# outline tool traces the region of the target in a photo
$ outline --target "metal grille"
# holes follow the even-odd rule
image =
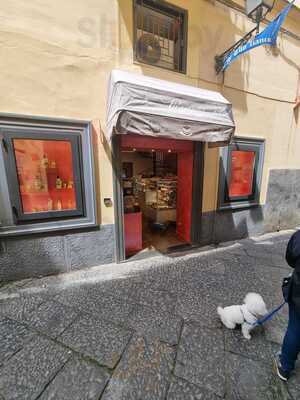
[[[157,2],[156,8],[150,7],[144,0],[140,0],[140,4],[136,4],[135,13],[135,52],[137,60],[146,63],[177,71],[183,72],[183,52],[184,48],[181,46],[183,41],[181,40],[183,29],[183,19],[179,16],[169,14],[160,10]]]
[[[159,176],[163,176],[164,168],[165,159],[165,155],[164,152],[158,151],[155,154],[156,171],[156,175]]]

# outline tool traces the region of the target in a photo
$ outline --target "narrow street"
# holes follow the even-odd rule
[[[281,279],[291,271],[284,260],[285,248],[292,230],[222,245],[216,248],[212,247],[170,257],[159,257],[116,265],[108,265],[45,278],[25,280],[2,286],[0,292],[0,400],[85,400],[177,400],[181,399],[198,400],[265,400],[282,399],[295,400],[300,398],[300,369],[287,385],[281,384],[272,373],[272,355],[278,351],[287,322],[287,306],[263,328],[256,329],[250,342],[242,338],[240,330],[228,331],[220,324],[216,312],[217,305],[241,304],[245,294],[250,291],[258,292],[263,296],[270,310],[281,302]]]

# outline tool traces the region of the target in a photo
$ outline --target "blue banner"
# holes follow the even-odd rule
[[[289,5],[280,12],[277,16],[262,32],[258,34],[251,40],[244,44],[243,44],[236,49],[229,53],[229,55],[225,57],[223,66],[221,71],[223,71],[237,58],[242,54],[252,49],[262,45],[269,45],[273,46],[276,45],[277,38],[280,28],[291,8],[295,0],[293,0]]]

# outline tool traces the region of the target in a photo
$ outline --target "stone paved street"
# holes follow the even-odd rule
[[[255,238],[170,256],[164,256],[116,265],[108,265],[45,278],[2,284],[0,291],[0,400],[156,400],[295,400],[300,398],[300,368],[287,385],[281,383],[272,372],[272,355],[278,351],[287,322],[287,308],[283,309],[274,319],[255,331],[251,342],[243,339],[239,330],[230,331],[223,328],[216,314],[217,305],[240,304],[248,291],[261,292],[270,310],[281,302],[281,280],[290,270],[284,259],[285,248],[292,231],[287,231]]]

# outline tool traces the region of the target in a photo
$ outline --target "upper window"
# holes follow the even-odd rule
[[[234,138],[234,142],[227,147],[223,149],[220,166],[219,195],[219,209],[234,208],[240,208],[258,205],[259,201],[260,187],[263,163],[264,141],[259,139],[252,139]]]
[[[151,0],[134,0],[134,20],[135,24],[134,28],[135,58],[137,61],[184,73],[186,69],[187,35],[187,12],[184,10],[163,1]]]

